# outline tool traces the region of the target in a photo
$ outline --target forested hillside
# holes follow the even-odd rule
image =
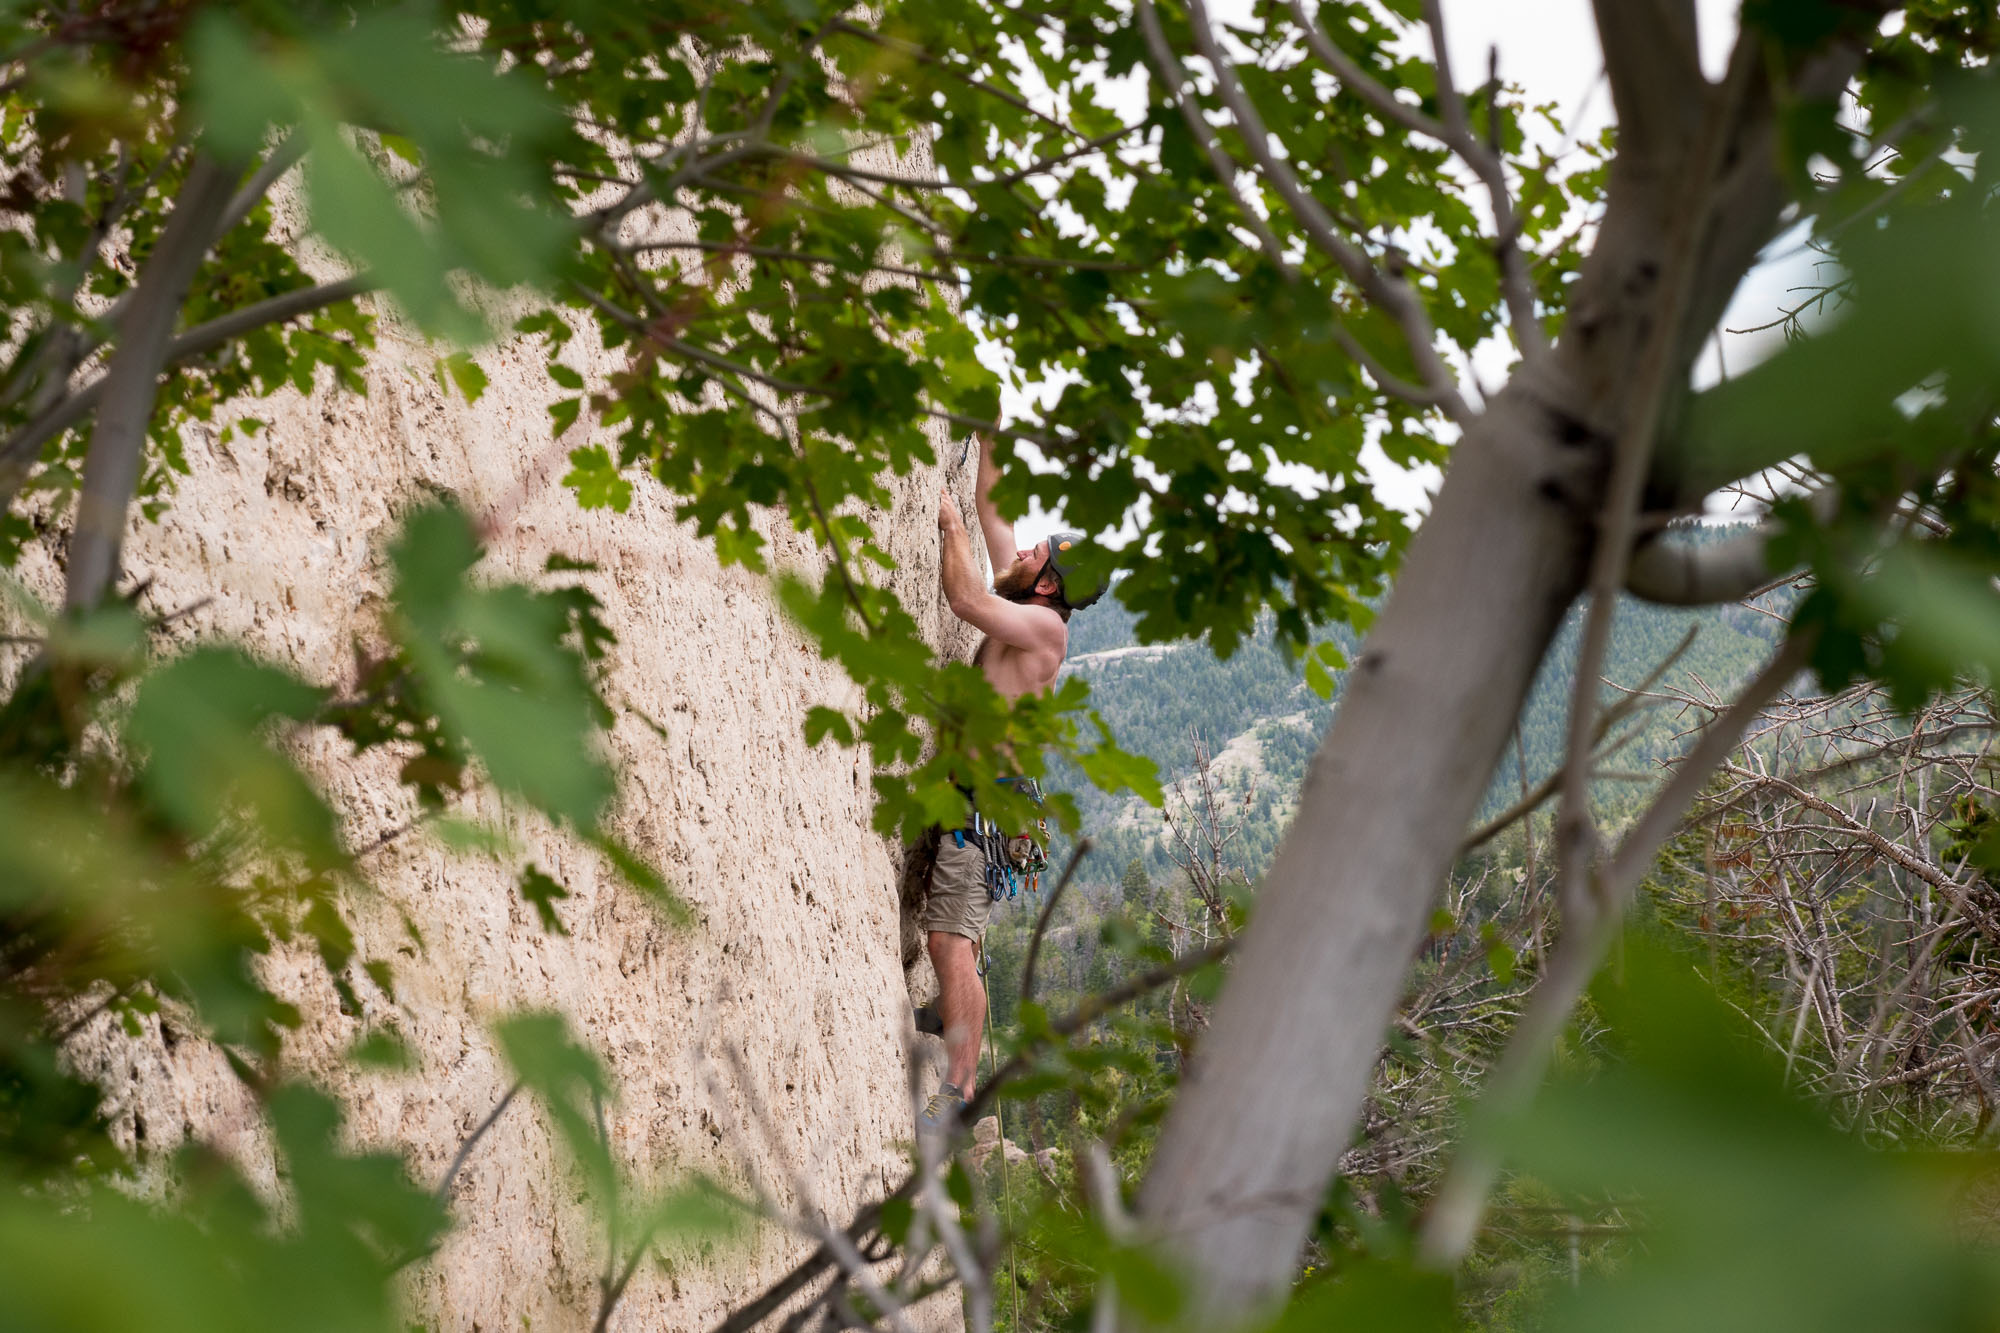
[[[1155,759],[1169,787],[1168,809],[1176,810],[1175,780],[1192,796],[1197,736],[1215,757],[1212,772],[1240,829],[1230,849],[1238,867],[1254,879],[1268,862],[1291,816],[1299,786],[1337,705],[1343,672],[1335,672],[1335,694],[1324,699],[1307,684],[1303,663],[1290,658],[1265,624],[1226,660],[1204,642],[1139,646],[1132,616],[1111,597],[1074,619],[1067,670],[1089,680],[1095,704],[1124,747]],[[1661,673],[1600,747],[1598,797],[1614,816],[1633,809],[1705,714],[1686,700],[1726,699],[1780,640],[1794,591],[1785,586],[1753,604],[1681,610],[1623,598],[1606,664],[1607,705]],[[1497,813],[1560,766],[1579,630],[1588,604],[1572,610],[1546,659],[1521,720],[1518,749],[1496,774],[1481,818]],[[1156,879],[1174,870],[1164,812],[1105,795],[1071,772],[1058,781],[1082,803],[1084,829],[1098,848],[1078,874],[1087,885],[1114,883],[1136,857]],[[1727,538],[1734,525],[1713,525],[1680,533],[1676,539],[1699,545]],[[1350,658],[1356,637],[1345,628],[1319,635]]]

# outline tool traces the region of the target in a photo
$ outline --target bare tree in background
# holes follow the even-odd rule
[[[1250,775],[1242,792],[1233,797],[1224,790],[1211,747],[1197,727],[1188,728],[1193,758],[1192,771],[1173,782],[1164,819],[1169,831],[1166,851],[1184,876],[1196,911],[1179,912],[1164,888],[1156,890],[1150,910],[1166,928],[1173,957],[1234,938],[1229,899],[1231,891],[1246,888],[1250,879],[1231,851],[1243,832],[1246,812],[1256,796],[1256,778]],[[1193,995],[1185,984],[1177,984],[1170,1005],[1184,1066],[1196,1037],[1208,1027],[1210,1005]]]
[[[1256,776],[1249,775],[1243,790],[1234,796],[1224,790],[1211,747],[1198,728],[1188,729],[1194,759],[1191,772],[1171,785],[1171,803],[1163,815],[1170,832],[1167,848],[1169,856],[1182,871],[1206,918],[1204,923],[1168,921],[1169,926],[1208,943],[1233,936],[1227,905],[1229,887],[1248,885],[1248,876],[1232,849],[1238,843],[1246,823],[1245,814],[1257,795]]]
[[[2000,1030],[1992,1020],[2000,997],[2000,896],[1977,860],[1992,861],[1999,799],[1992,750],[2000,728],[1990,694],[1970,688],[1939,698],[1910,716],[1877,690],[1862,687],[1827,698],[1784,699],[1721,769],[1682,845],[1690,873],[1667,876],[1669,902],[1772,994],[1785,1021],[1764,1032],[1798,1082],[1867,1128],[1911,1127],[1938,1141],[1977,1139],[1988,1131],[2000,1102]]]

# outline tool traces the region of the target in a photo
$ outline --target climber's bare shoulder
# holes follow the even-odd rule
[[[997,692],[1010,699],[1049,688],[1055,682],[1065,654],[1067,629],[1059,614],[1047,607],[1009,604],[1009,610],[1030,614],[1025,618],[1037,631],[1023,636],[1028,642],[1005,638],[990,630],[973,658]],[[1034,624],[1045,618],[1046,624]]]

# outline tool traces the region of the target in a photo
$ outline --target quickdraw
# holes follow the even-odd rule
[[[1049,867],[1046,850],[1050,839],[1045,819],[1037,819],[1035,832],[1010,835],[973,809],[964,829],[953,830],[952,836],[960,848],[969,842],[983,854],[986,889],[991,901],[1013,900],[1023,888],[1038,895],[1042,877]],[[1008,778],[1001,781],[1021,788],[1038,807],[1043,799],[1038,784],[1032,778]]]

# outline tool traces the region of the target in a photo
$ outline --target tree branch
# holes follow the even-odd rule
[[[1769,546],[1777,528],[1767,521],[1724,539],[1697,546],[1674,542],[1667,535],[1655,533],[1641,539],[1631,555],[1625,578],[1626,590],[1647,601],[1663,605],[1698,606],[1742,601],[1787,581],[1784,572],[1770,569]],[[1829,522],[1838,508],[1838,494],[1832,487],[1823,488],[1806,498],[1815,522]]]
[[[517,1080],[507,1090],[491,1110],[461,1144],[434,1192],[434,1198],[441,1206],[449,1203],[455,1181],[477,1144],[494,1127],[524,1086]]]
[[[306,149],[302,135],[292,134],[280,143],[230,200],[213,233],[217,241],[244,221],[275,183],[303,158]]]
[[[829,1237],[802,1261],[753,1300],[737,1309],[713,1328],[710,1333],[747,1333],[761,1324],[822,1273],[841,1262]],[[840,1234],[851,1246],[879,1228],[883,1210],[888,1204],[908,1199],[922,1182],[920,1174],[914,1172],[880,1202],[863,1206]]]
[[[116,577],[127,511],[140,477],[146,437],[173,328],[195,274],[202,263],[232,193],[235,172],[203,154],[192,165],[174,211],[142,272],[104,378],[104,399],[88,449],[67,560],[66,608],[74,612],[95,606]]]
[[[1454,138],[1445,126],[1416,107],[1397,98],[1391,90],[1377,80],[1327,36],[1312,16],[1308,15],[1303,0],[1288,0],[1290,11],[1312,51],[1327,66],[1342,85],[1391,120],[1411,131],[1433,139],[1446,146],[1456,148]]]
[[[1186,955],[1085,1001],[1064,1018],[1051,1024],[1046,1036],[1027,1044],[979,1086],[961,1115],[967,1124],[979,1117],[1006,1083],[1026,1071],[1042,1047],[1083,1030],[1116,1008],[1229,955],[1235,941],[1223,941],[1204,950]],[[711,1333],[749,1333],[823,1272],[841,1261],[828,1232],[828,1240],[764,1292],[714,1327]],[[922,1172],[914,1172],[880,1203],[865,1205],[838,1235],[851,1244],[878,1228],[885,1204],[909,1198],[922,1185]]]
[[[1840,829],[1911,875],[1938,889],[1968,920],[1972,921],[1989,943],[2000,945],[2000,923],[1969,900],[1967,885],[1885,837],[1838,806],[1782,778],[1745,770],[1736,774],[1748,782],[1782,792],[1801,805],[1834,821]]]
[[[1800,635],[1787,640],[1734,704],[1712,721],[1671,782],[1622,843],[1596,897],[1584,900],[1584,914],[1565,916],[1562,935],[1516,1029],[1481,1095],[1481,1114],[1488,1117],[1510,1116],[1524,1109],[1540,1084],[1551,1050],[1617,932],[1627,898],[1708,777],[1738,743],[1749,724],[1809,658],[1811,635]],[[1419,1240],[1419,1257],[1432,1268],[1453,1269],[1468,1253],[1484,1215],[1487,1196],[1499,1172],[1499,1158],[1490,1145],[1469,1138],[1450,1167],[1427,1214]]]
[[[1342,324],[1336,322],[1331,326],[1334,342],[1367,373],[1381,392],[1416,406],[1444,410],[1451,415],[1450,399],[1457,394],[1455,387],[1444,393],[1435,388],[1411,383],[1391,371]]]
[[[1860,0],[1843,7],[1849,27],[1801,63],[1788,86],[1772,89],[1772,70],[1765,52],[1768,35],[1753,28],[1739,35],[1732,68],[1746,45],[1755,68],[1728,153],[1730,163],[1700,253],[1678,354],[1681,366],[1691,366],[1755,259],[1778,233],[1792,191],[1778,170],[1778,152],[1785,106],[1838,97],[1859,67],[1874,23],[1889,6],[1880,0]],[[1680,506],[1695,506],[1707,492],[1790,455],[1767,456],[1776,439],[1740,437],[1743,453],[1713,452],[1684,457],[1686,442],[1702,438],[1701,432],[1678,432],[1656,456],[1648,489],[1673,497]]]
[[[993,97],[1035,119],[1057,132],[1075,139],[1083,137],[1073,127],[1033,106],[1025,100],[968,72],[961,67],[935,55],[919,44],[888,36],[858,25],[845,18],[838,18],[829,25],[830,31],[848,35],[906,56],[928,66],[942,70],[972,89]]]
[[[1032,1001],[1038,955],[1049,923],[1060,900],[1082,859],[1093,847],[1092,839],[1086,837],[1079,840],[1038,917],[1024,961],[1020,993],[1021,1003]]]
[[[1426,19],[1433,42],[1439,96],[1447,131],[1446,142],[1482,181],[1488,195],[1495,228],[1494,251],[1501,273],[1501,289],[1509,311],[1509,322],[1524,359],[1538,359],[1549,346],[1538,317],[1533,279],[1519,243],[1521,225],[1513,206],[1502,159],[1496,148],[1482,143],[1473,133],[1453,77],[1440,1],[1425,0]],[[1499,111],[1497,77],[1487,111],[1497,139]]]
[[[1871,0],[1852,6],[1858,30],[1838,36],[1801,64],[1788,88],[1773,90],[1764,61],[1764,34],[1751,30],[1738,37],[1738,49],[1748,45],[1758,66],[1728,153],[1735,165],[1725,178],[1704,240],[1682,333],[1678,361],[1690,367],[1739,287],[1743,274],[1776,234],[1792,192],[1776,167],[1782,105],[1838,96],[1862,60],[1868,14],[1878,13],[1883,7]],[[1691,405],[1677,406],[1672,416],[1689,424],[1666,438],[1656,452],[1648,492],[1674,508],[1694,508],[1708,492],[1805,450],[1805,443],[1787,444],[1781,431],[1725,431],[1701,411],[1703,403],[1728,401],[1734,380],[1695,396]]]
[[[660,198],[671,199],[681,185],[697,176],[754,155],[761,146],[747,131],[733,131],[722,135],[691,140],[668,155],[668,160],[676,164],[671,174],[658,185],[645,178],[634,184],[619,199],[578,217],[579,226],[586,235],[611,233],[624,218],[637,209]],[[702,159],[699,153],[726,144],[734,145],[710,158]],[[697,101],[705,103],[707,88],[705,84]]]
[[[1690,143],[1707,86],[1699,65],[1694,0],[1593,0],[1593,7],[1616,113],[1621,152],[1653,164]],[[1746,33],[1741,42],[1753,40]]]
[[[379,284],[367,274],[327,284],[286,292],[235,310],[190,329],[169,343],[159,365],[163,370],[199,357],[261,326],[285,322],[374,290]],[[0,443],[0,505],[9,504],[18,493],[44,444],[89,416],[105,395],[111,377],[107,374],[75,391]]]
[[[1310,239],[1337,264],[1362,293],[1400,325],[1425,383],[1447,415],[1463,426],[1475,416],[1458,391],[1456,379],[1436,349],[1432,324],[1414,290],[1406,282],[1382,273],[1362,250],[1340,234],[1325,206],[1304,187],[1288,163],[1272,152],[1269,133],[1216,39],[1204,0],[1186,0],[1195,45],[1214,73],[1218,92],[1234,118],[1238,135],[1259,167],[1264,180],[1279,194]]]
[[[34,415],[61,394],[69,378],[93,345],[84,329],[55,319],[54,311],[72,303],[93,270],[101,250],[118,220],[176,154],[164,153],[160,164],[135,186],[129,184],[134,162],[130,150],[121,144],[114,188],[78,250],[73,271],[56,285],[50,301],[51,321],[39,338],[27,336],[9,366],[4,386],[0,388],[0,407],[11,406],[34,389],[27,411]]]
[[[1162,965],[1105,992],[1085,999],[1068,1015],[1049,1026],[1048,1038],[1027,1044],[979,1086],[960,1115],[966,1123],[972,1123],[996,1097],[999,1089],[1027,1069],[1042,1046],[1054,1039],[1066,1038],[1093,1024],[1116,1008],[1228,956],[1237,940],[1226,939]]]
[[[1667,606],[1697,606],[1737,602],[1772,584],[1767,551],[1773,532],[1769,525],[1759,525],[1746,532],[1701,546],[1651,539],[1634,551],[1625,575],[1625,589],[1643,600]]]
[[[1159,77],[1217,176],[1274,266],[1290,278],[1295,271],[1284,253],[1282,245],[1261,213],[1251,207],[1237,184],[1238,166],[1222,148],[1215,134],[1186,93],[1187,74],[1164,36],[1153,0],[1135,0],[1140,27]]]
[[[1810,630],[1792,634],[1727,710],[1711,723],[1660,795],[1628,832],[1614,854],[1605,875],[1608,894],[1617,901],[1630,893],[1711,775],[1738,743],[1748,725],[1794,676],[1806,666],[1817,635]]]
[[[1592,748],[1602,743],[1611,729],[1637,708],[1646,694],[1691,647],[1699,632],[1699,626],[1691,626],[1675,648],[1636,685],[1623,691],[1623,695],[1600,715],[1594,729]],[[1531,789],[1526,789],[1515,804],[1467,836],[1458,853],[1462,856],[1488,841],[1516,821],[1532,813],[1561,787],[1566,770],[1558,769]],[[1629,738],[1620,742],[1613,752],[1628,743]],[[1517,748],[1520,740],[1517,725],[1516,736]],[[1521,778],[1525,788],[1525,768]]]
[[[1716,196],[1715,186],[1743,90],[1758,67],[1753,49],[1740,42],[1727,82],[1708,97],[1699,135],[1677,174],[1682,207],[1670,231],[1654,326],[1641,348],[1630,412],[1616,442],[1599,518],[1588,587],[1591,604],[1580,638],[1565,763],[1566,773],[1556,840],[1561,901],[1567,912],[1592,910],[1585,900],[1605,886],[1594,880],[1598,847],[1589,802],[1589,723],[1597,707],[1597,675],[1609,642],[1617,596],[1624,583],[1634,539],[1638,506],[1652,455],[1661,409],[1672,388],[1678,329],[1692,288],[1699,243]]]
[[[256,173],[233,195],[213,229],[207,245],[210,249],[244,220],[279,177],[303,156],[303,145],[295,135],[279,145]],[[97,229],[80,254],[74,281],[57,298],[57,304],[67,304],[81,285],[113,221],[149,190],[179,154],[169,151],[143,180],[116,198],[98,224]],[[62,356],[56,372],[47,377],[42,394],[30,410],[36,417],[57,402],[75,368],[108,339],[103,335],[73,327],[61,341]],[[127,290],[94,318],[97,328],[119,327],[129,306],[138,294],[136,288]]]

